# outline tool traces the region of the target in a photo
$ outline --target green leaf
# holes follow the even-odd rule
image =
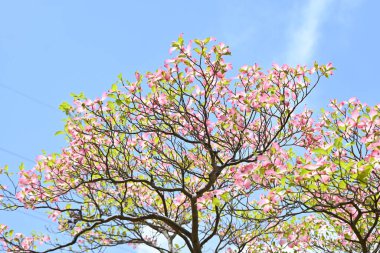
[[[133,200],[130,198],[128,198],[127,203],[127,207],[132,207],[133,205]]]
[[[373,169],[369,166],[367,166],[363,171],[358,173],[357,179],[361,182],[363,183],[367,183],[368,182],[368,178],[372,170]]]
[[[115,99],[118,97],[114,94],[112,93],[107,95],[109,96],[107,97]]]
[[[215,206],[219,207],[221,203],[219,199],[216,197],[214,197],[212,202],[214,206]]]
[[[308,174],[310,171],[306,169],[301,169],[300,175],[302,176]]]
[[[338,149],[342,148],[343,144],[343,139],[342,138],[338,138],[334,140],[334,146]]]
[[[92,175],[92,180],[94,180],[102,178],[102,176],[100,175],[94,174],[96,175]]]
[[[194,51],[201,55],[202,53],[202,51],[198,48],[194,48]]]
[[[178,39],[178,43],[181,47],[184,43],[184,40],[181,35]]]
[[[118,90],[118,88],[117,83],[113,83],[115,84],[112,84],[111,89],[112,92],[114,92]]]
[[[54,135],[56,136],[59,135],[66,133],[65,132],[61,130],[56,132],[55,133]]]
[[[122,103],[123,102],[119,99],[116,99],[116,103],[119,107]]]
[[[197,39],[194,39],[194,41],[196,44],[201,46],[202,43],[201,40]]]
[[[281,185],[284,186],[286,185],[286,178],[284,177],[282,177],[281,181]]]
[[[78,93],[80,94],[70,93],[71,98],[72,97],[76,100],[84,100],[86,98],[83,92]]]
[[[229,199],[229,194],[230,193],[226,192],[222,194],[221,197],[226,203]]]
[[[339,189],[346,189],[346,185],[347,186],[345,182],[344,181],[340,181],[339,184]]]
[[[67,115],[69,112],[72,108],[72,106],[70,104],[66,102],[62,102],[59,106],[59,110],[60,110],[66,113]]]
[[[171,44],[171,46],[178,49],[180,46],[178,43],[179,42],[173,41]]]
[[[314,149],[313,152],[316,154],[324,155],[328,155],[328,151],[324,149],[320,148],[316,148],[318,149]]]
[[[314,190],[318,189],[317,185],[315,183],[311,183],[313,184],[308,185],[308,187],[310,190]]]
[[[115,107],[114,103],[109,101],[107,104],[108,107],[113,111],[114,111]]]

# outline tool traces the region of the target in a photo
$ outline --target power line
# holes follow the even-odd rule
[[[56,111],[56,108],[48,103],[45,102],[39,99],[22,92],[16,89],[6,85],[0,83],[0,86],[8,90],[26,98],[38,104],[48,108]],[[11,155],[15,156],[32,163],[34,164],[36,162],[24,156],[17,153],[4,148],[0,147],[0,150]]]
[[[9,90],[10,91],[15,93],[28,99],[32,101],[48,108],[56,111],[57,108],[39,99],[22,92],[14,88],[8,86],[1,83],[0,82],[0,86],[4,88]]]
[[[18,157],[29,162],[30,162],[34,164],[35,162],[35,161],[15,152],[9,150],[4,148],[0,147],[0,150],[11,155]]]
[[[41,217],[34,214],[29,213],[23,210],[17,210],[28,216],[32,217],[41,221],[49,223],[53,223],[54,222],[50,220],[45,218],[46,217]]]

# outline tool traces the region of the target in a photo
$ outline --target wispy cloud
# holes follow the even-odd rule
[[[293,29],[291,29],[288,35],[288,47],[286,55],[286,62],[290,64],[305,64],[310,63],[311,58],[314,56],[316,46],[320,34],[321,26],[325,20],[327,10],[332,3],[332,0],[309,0],[301,10],[297,11],[297,15],[293,16],[296,24]]]

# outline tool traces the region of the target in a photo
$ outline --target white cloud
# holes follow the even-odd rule
[[[311,58],[314,56],[316,44],[318,40],[321,26],[325,20],[327,10],[329,6],[332,2],[331,0],[309,0],[305,6],[299,11],[296,11],[293,17],[294,21],[298,24],[289,33],[288,47],[286,55],[286,62],[293,65],[296,64],[305,64],[310,63]]]

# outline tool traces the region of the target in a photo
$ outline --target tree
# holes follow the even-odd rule
[[[312,213],[312,215],[287,223],[282,224],[285,229],[277,228],[281,243],[277,239],[274,248],[278,251],[288,245],[300,247],[310,252],[380,253],[380,104],[372,107],[360,102],[355,97],[347,101],[339,103],[335,100],[331,100],[332,111],[323,112],[321,119],[315,123],[311,118],[298,121],[304,126],[301,144],[307,149],[303,156],[292,156],[290,152],[278,152],[268,155],[268,159],[277,160],[269,165],[276,176],[268,179],[261,176],[263,185],[283,198],[275,202],[267,201],[267,209],[276,210],[279,216],[279,210],[296,213]],[[298,230],[293,230],[296,224]]]
[[[294,118],[307,117],[307,112],[296,111],[322,77],[332,75],[332,65],[315,65],[309,69],[303,66],[292,68],[286,65],[274,67],[265,74],[257,65],[241,67],[235,77],[229,77],[232,67],[224,58],[231,53],[224,43],[214,44],[212,38],[191,41],[186,46],[181,35],[178,40],[172,43],[171,52],[176,52],[175,57],[166,61],[164,67],[145,75],[148,91],[143,83],[144,77],[136,71],[136,81],[130,82],[122,79],[101,97],[94,100],[87,99],[83,94],[75,95],[73,105],[64,102],[60,108],[68,115],[64,131],[68,144],[59,154],[41,155],[34,169],[28,170],[21,168],[18,183],[14,189],[3,187],[3,210],[13,211],[20,208],[48,210],[50,218],[58,223],[58,232],[68,235],[68,241],[55,241],[37,234],[31,236],[15,235],[4,225],[0,228],[3,250],[25,252],[47,252],[63,249],[80,251],[124,244],[134,245],[145,244],[161,252],[177,252],[183,248],[195,253],[209,251],[232,251],[243,252],[265,235],[269,236],[284,218],[277,218],[267,221],[261,213],[262,206],[255,197],[266,189],[247,174],[258,162],[258,158],[274,149],[298,144],[302,136],[302,126],[294,123]],[[161,245],[157,240],[162,237],[166,239],[168,245]],[[46,244],[38,250],[37,241],[42,241]],[[3,169],[4,174],[12,180],[10,173]]]

